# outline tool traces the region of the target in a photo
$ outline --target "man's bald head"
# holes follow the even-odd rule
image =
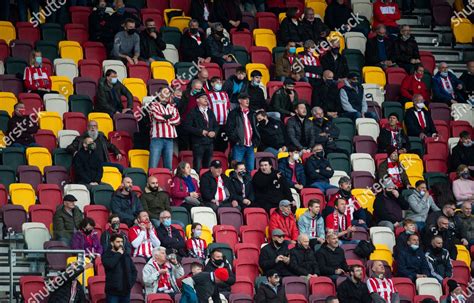
[[[334,73],[330,70],[325,70],[323,73],[323,79],[326,80],[333,80],[334,78]]]
[[[150,176],[147,181],[147,186],[150,191],[155,192],[159,189],[159,185],[158,180],[155,176]]]
[[[122,179],[122,183],[121,186],[123,191],[127,192],[131,192],[133,187],[133,182],[131,178],[129,177],[125,177]]]

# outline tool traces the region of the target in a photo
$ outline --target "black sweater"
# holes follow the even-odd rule
[[[339,268],[343,269],[346,272],[350,271],[346,261],[344,251],[341,247],[337,247],[334,251],[325,244],[316,252],[316,258],[318,262],[321,274],[321,275],[328,276],[335,275],[335,270]]]
[[[102,260],[106,276],[105,293],[117,296],[125,296],[129,295],[132,288],[136,281],[137,275],[137,271],[133,262],[129,254],[124,253],[122,254],[108,249],[102,256]]]
[[[75,173],[76,183],[81,184],[88,184],[92,182],[100,183],[103,175],[103,170],[102,163],[98,157],[94,152],[90,152],[84,149],[80,149],[76,154],[73,159],[73,167]]]
[[[283,176],[278,179],[277,171],[273,170],[270,174],[265,174],[260,171],[256,172],[253,178],[252,183],[254,188],[255,194],[255,206],[265,208],[269,212],[271,208],[278,207],[280,201],[285,199],[290,201],[293,200],[289,184]]]

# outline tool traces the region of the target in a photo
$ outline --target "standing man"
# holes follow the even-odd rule
[[[315,142],[315,137],[313,129],[313,124],[307,115],[306,103],[303,101],[299,101],[295,106],[294,111],[296,115],[289,118],[287,122],[287,129],[289,141],[291,145],[296,146],[297,149],[305,153],[310,151],[310,149],[314,146]]]
[[[159,186],[158,179],[154,176],[149,176],[144,192],[140,197],[143,209],[148,212],[152,223],[156,228],[159,224],[159,220],[161,212],[165,211],[171,211],[170,204],[170,195],[163,189]]]
[[[200,186],[202,198],[205,206],[210,207],[217,213],[217,209],[220,207],[232,207],[240,209],[238,201],[234,199],[234,193],[232,184],[229,178],[224,174],[221,161],[217,160],[212,160],[209,171],[202,175],[201,180]]]
[[[224,131],[231,105],[229,96],[226,91],[223,90],[222,80],[218,77],[212,77],[210,82],[211,86],[207,93],[209,107],[214,115],[217,122],[217,128],[216,135],[214,141],[214,148],[216,151],[220,151],[224,152],[228,148],[228,143],[225,138],[226,136]]]

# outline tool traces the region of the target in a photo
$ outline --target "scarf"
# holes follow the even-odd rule
[[[153,259],[153,264],[156,269],[158,272],[162,269],[168,269],[168,273],[160,274],[158,280],[158,285],[157,292],[165,293],[169,293],[174,292],[173,288],[172,288],[170,272],[171,272],[171,266],[168,264],[163,264],[162,267],[154,260]]]
[[[445,77],[441,77],[441,82],[444,89],[446,91],[454,98],[455,96],[453,87],[449,78],[450,77],[443,78]]]
[[[402,184],[400,173],[398,162],[394,162],[389,159],[388,160],[388,168],[387,172],[393,182],[397,187],[398,188],[402,188],[403,186],[403,182]]]
[[[183,179],[187,187],[189,193],[190,192],[195,192],[196,190],[196,189],[193,182],[192,178],[190,175],[186,177],[183,177]]]
[[[347,228],[346,216],[345,214],[341,214],[337,211],[336,211],[333,213],[334,217],[334,222],[337,222],[338,230],[338,232],[341,232],[346,230]]]

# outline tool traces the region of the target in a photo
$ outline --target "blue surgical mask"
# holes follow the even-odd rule
[[[114,77],[116,78],[111,78],[111,82],[112,84],[116,84],[118,82],[118,78]]]
[[[42,63],[42,57],[38,56],[39,57],[35,57],[35,62],[39,65],[43,64]]]
[[[440,73],[442,77],[447,77],[448,76],[448,72],[440,72]]]
[[[411,243],[410,248],[415,251],[416,250],[419,248],[419,245],[412,244]]]
[[[202,234],[202,230],[195,230],[194,233],[194,237],[199,238]]]
[[[125,7],[120,7],[122,8],[118,8],[116,11],[117,13],[123,15],[125,11]]]
[[[473,142],[467,142],[462,144],[464,145],[462,146],[467,147],[471,147],[473,144]]]
[[[290,47],[289,49],[289,53],[292,54],[296,54],[296,47]]]
[[[410,235],[414,234],[414,232],[410,230],[406,230],[406,234]]]
[[[222,84],[218,83],[216,85],[215,83],[214,90],[217,91],[221,91],[222,87]]]
[[[162,223],[165,227],[170,227],[171,225],[171,219],[164,219]]]

